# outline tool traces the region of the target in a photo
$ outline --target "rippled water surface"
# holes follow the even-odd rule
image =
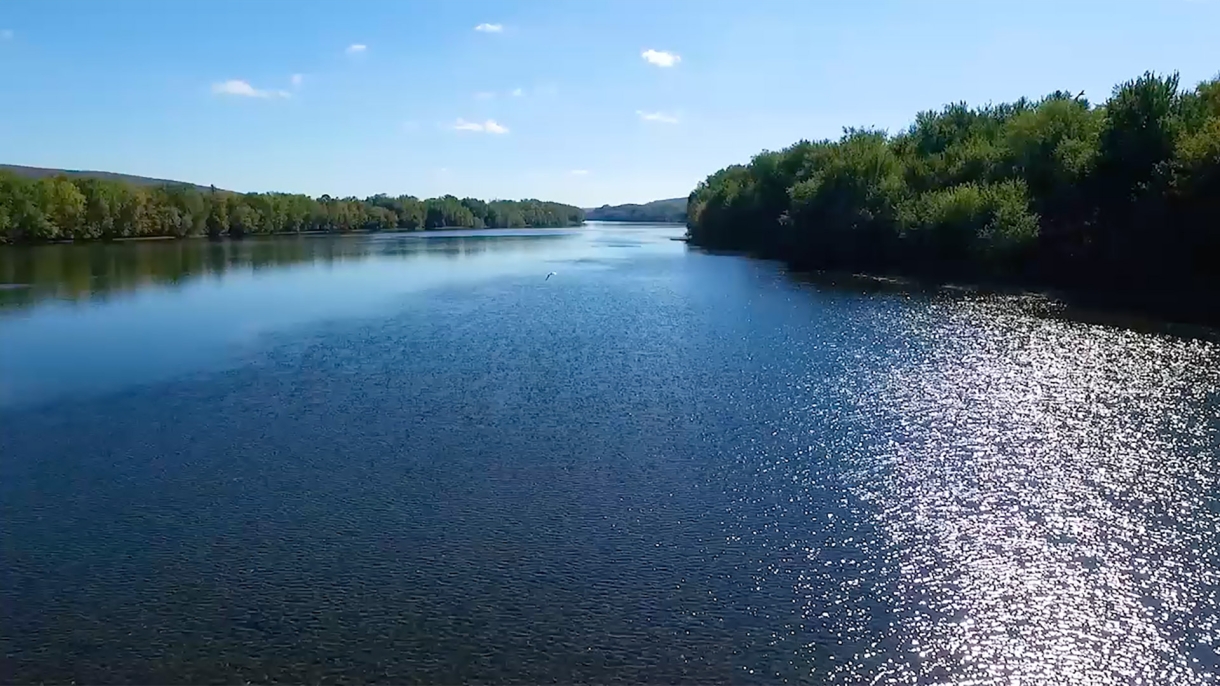
[[[1209,341],[1038,316],[1018,300],[814,284],[787,275],[771,263],[698,253],[673,240],[682,228],[593,226],[575,231],[284,239],[215,245],[199,242],[0,250],[0,668],[0,681],[157,682],[788,682],[866,684],[1212,684],[1220,677],[1220,347]]]

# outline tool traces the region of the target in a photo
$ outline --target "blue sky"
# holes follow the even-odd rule
[[[238,190],[368,195],[376,192],[511,198],[538,197],[589,206],[685,195],[710,172],[767,148],[779,148],[802,138],[836,137],[845,125],[873,125],[897,131],[917,112],[961,99],[975,104],[1082,88],[1097,102],[1116,84],[1146,70],[1179,71],[1188,85],[1220,72],[1220,0],[856,0],[849,2],[806,0],[646,0],[395,1],[387,0],[6,0],[0,4],[0,161],[27,165],[107,170],[184,180]]]

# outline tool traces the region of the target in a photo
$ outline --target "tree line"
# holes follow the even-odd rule
[[[746,164],[726,167],[702,181],[688,199],[688,229],[691,242],[713,248],[745,250],[783,259],[797,268],[897,273],[944,280],[956,278],[1034,283],[1155,307],[1174,314],[1220,321],[1220,172],[1220,78],[1182,89],[1178,77],[1149,73],[1115,87],[1107,102],[1095,107],[1080,95],[1060,90],[1040,99],[980,107],[959,103],[919,114],[909,128],[894,135],[875,129],[847,129],[839,140],[802,141],[780,151],[763,151]]]
[[[256,234],[398,230],[429,230],[443,228],[486,228],[559,227],[580,225],[584,220],[583,210],[573,206],[530,199],[517,201],[460,199],[450,195],[428,199],[405,196],[375,195],[364,199],[277,193],[236,193],[181,184],[148,187],[107,179],[57,176],[32,179],[0,170],[0,243],[21,243],[151,237],[240,237]]]

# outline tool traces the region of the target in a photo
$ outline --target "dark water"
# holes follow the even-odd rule
[[[682,229],[591,227],[580,232],[285,239],[230,244],[174,243],[0,251],[0,282],[0,320],[0,682],[674,682],[1211,684],[1220,672],[1220,347],[1212,342],[1034,316],[1019,301],[802,284],[769,263],[697,253],[670,239]]]

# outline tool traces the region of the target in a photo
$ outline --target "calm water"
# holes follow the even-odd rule
[[[371,681],[398,682],[674,682],[1212,684],[1220,677],[1220,345],[1034,315],[1018,301],[803,284],[769,263],[698,253],[671,239],[681,228],[592,226],[579,231],[282,239],[217,245],[195,242],[0,251],[0,371],[0,681],[110,682]]]

